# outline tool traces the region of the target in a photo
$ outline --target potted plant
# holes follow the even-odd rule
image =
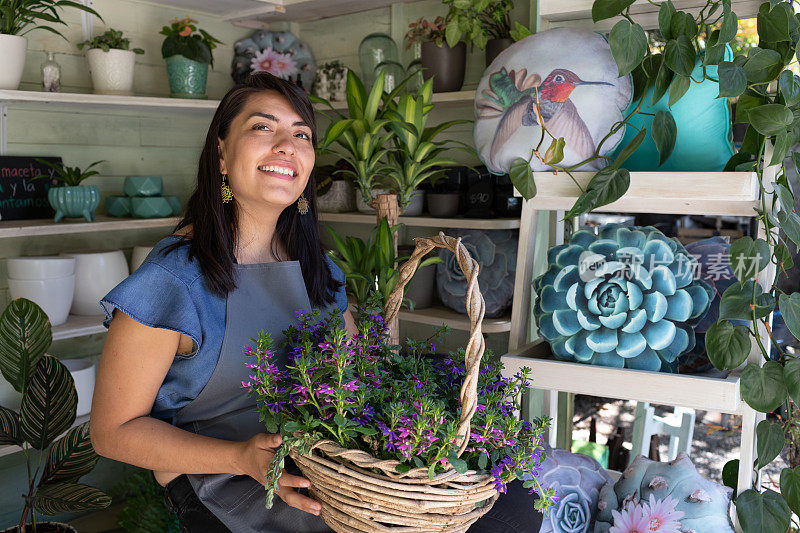
[[[350,179],[337,172],[339,170],[353,169],[345,160],[341,160],[335,165],[329,165],[318,167],[315,173],[316,179],[317,206],[319,212],[328,212],[333,213],[350,212],[356,210],[355,191]]]
[[[72,218],[83,217],[88,222],[92,222],[95,218],[94,211],[99,204],[100,196],[98,188],[94,185],[80,185],[83,181],[100,172],[89,169],[105,160],[95,161],[84,169],[77,167],[68,167],[60,163],[56,164],[42,159],[36,158],[37,161],[49,167],[55,171],[48,193],[48,199],[50,204],[56,212],[54,219],[56,223],[64,218]]]
[[[389,119],[387,126],[394,134],[392,141],[394,145],[389,154],[388,175],[393,188],[398,195],[398,203],[405,216],[418,216],[422,213],[424,192],[417,189],[424,182],[442,174],[443,167],[453,166],[458,163],[453,159],[441,156],[441,153],[458,144],[464,145],[455,141],[435,141],[437,135],[454,125],[467,122],[463,120],[448,121],[433,127],[426,127],[428,116],[433,107],[432,98],[434,80],[429,79],[416,94],[405,94],[399,97],[398,102],[388,102],[385,116]]]
[[[338,60],[328,62],[324,63],[317,68],[314,85],[314,93],[317,97],[334,101],[342,101],[346,100],[346,85],[348,68]]]
[[[36,531],[75,532],[70,526],[51,522],[36,522],[36,512],[47,515],[108,507],[111,500],[105,493],[93,487],[78,483],[79,479],[92,470],[99,458],[92,447],[88,422],[71,428],[75,420],[78,399],[73,380],[67,368],[56,358],[45,353],[52,342],[51,326],[44,311],[31,301],[17,298],[11,302],[0,316],[0,331],[9,332],[0,336],[0,369],[5,379],[23,396],[19,413],[0,405],[0,444],[28,447],[25,455],[28,468],[27,493],[22,495],[24,503],[19,525],[6,529],[4,533]],[[38,454],[38,467],[33,461]]]
[[[133,94],[135,55],[144,53],[144,49],[138,48],[130,49],[130,39],[124,38],[121,31],[110,29],[101,35],[77,44],[78,49],[82,49],[87,46],[86,54],[95,94],[119,94],[128,95]]]
[[[19,86],[24,68],[27,45],[27,38],[23,35],[35,29],[43,29],[64,37],[60,32],[50,26],[42,25],[30,26],[41,21],[57,24],[67,24],[61,20],[58,10],[64,7],[73,7],[92,14],[103,20],[96,11],[79,3],[67,0],[0,0],[0,89],[9,89],[16,90]]]
[[[209,65],[213,66],[212,50],[221,42],[202,29],[198,30],[195,25],[197,21],[188,17],[180,20],[172,20],[170,26],[163,26],[159,33],[166,36],[162,46],[162,56],[166,61],[171,97],[202,99],[207,98],[206,91],[207,76]]]
[[[467,39],[475,46],[482,50],[486,49],[486,65],[488,66],[500,52],[512,44],[510,19],[509,14],[513,6],[512,0],[495,0],[491,1],[481,0],[443,0],[443,3],[449,6],[449,11],[447,16],[446,41],[452,46],[463,38]]]
[[[450,21],[441,16],[430,22],[421,18],[409,25],[409,29],[406,35],[406,47],[410,48],[415,43],[421,43],[420,53],[424,80],[434,78],[433,92],[450,92],[460,90],[463,84],[466,62],[466,44],[457,40],[446,39],[445,35]]]

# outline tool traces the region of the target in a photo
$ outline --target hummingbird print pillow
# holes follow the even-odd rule
[[[475,104],[474,140],[480,158],[493,173],[506,174],[513,160],[520,157],[531,160],[531,167],[535,172],[552,169],[531,154],[542,138],[542,122],[549,135],[545,132],[540,151],[543,155],[553,138],[565,138],[564,157],[560,164],[566,166],[578,164],[594,155],[599,141],[608,134],[613,124],[623,119],[623,112],[630,104],[632,93],[631,76],[620,77],[608,43],[602,35],[588,30],[568,28],[556,28],[524,38],[501,53],[486,70],[478,86]],[[616,149],[625,132],[622,128],[602,144],[600,156]],[[596,170],[607,165],[604,159],[595,159],[577,170]]]

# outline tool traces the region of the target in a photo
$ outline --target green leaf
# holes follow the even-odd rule
[[[669,91],[668,106],[671,107],[686,93],[690,86],[690,78],[679,75],[675,75],[669,87]]]
[[[662,60],[654,82],[654,88],[651,102],[654,106],[666,94],[670,86],[674,76],[674,74]]]
[[[791,241],[800,247],[800,217],[793,211],[780,210],[777,214],[777,217],[781,227],[781,229]]]
[[[468,466],[466,461],[457,457],[455,453],[451,453],[447,458],[448,461],[458,473],[464,473],[468,470]]]
[[[769,262],[771,255],[769,247],[766,241],[760,238],[753,240],[749,235],[736,240],[731,244],[730,251],[730,264],[736,278],[740,280],[745,280],[756,276],[756,274],[765,268]]]
[[[84,475],[88,473],[93,469],[99,458],[92,446],[89,430],[89,421],[69,430],[66,435],[57,441],[49,450],[45,467],[40,484],[59,481],[76,482]]]
[[[741,389],[742,397],[748,405],[759,412],[768,413],[777,408],[787,398],[787,390],[784,382],[782,365],[776,361],[766,361],[762,367],[750,361],[744,369],[741,379]]]
[[[783,244],[779,244],[781,245],[776,246],[774,252],[776,257],[778,270],[779,274],[783,270],[789,271],[794,265],[792,255],[787,246]]]
[[[60,482],[40,486],[36,493],[34,504],[35,508],[44,515],[53,515],[65,512],[77,512],[104,508],[110,506],[111,498],[103,492],[93,487],[81,484]]]
[[[754,284],[753,280],[746,281],[738,281],[734,283],[725,290],[720,301],[719,314],[720,319],[740,320],[751,321],[752,317],[751,307]],[[755,312],[756,318],[762,318],[768,315],[773,309],[774,301],[771,295],[762,291],[760,285],[756,285]]]
[[[779,75],[783,66],[783,60],[781,54],[776,51],[754,47],[748,51],[747,59],[743,66],[749,83],[765,83],[772,80]]]
[[[565,218],[571,218],[590,211],[596,208],[613,202],[619,199],[627,191],[630,184],[630,175],[628,170],[617,168],[611,166],[603,169],[595,174],[587,185],[585,190],[578,198],[569,212],[565,214]]]
[[[399,473],[405,473],[411,470],[411,465],[405,464],[400,464],[396,465],[395,470]]]
[[[547,164],[552,166],[557,164],[563,159],[564,155],[563,150],[564,152],[565,141],[563,137],[557,139],[553,139],[545,154],[544,161]]]
[[[347,419],[342,415],[338,413],[334,416],[334,421],[338,427],[345,427],[347,424]]]
[[[734,39],[738,30],[738,22],[737,15],[731,11],[731,7],[729,3],[723,4],[723,17],[719,32],[718,43],[728,43]]]
[[[784,381],[789,395],[796,404],[800,405],[800,359],[795,358],[788,360],[784,366]]]
[[[781,104],[766,104],[753,108],[748,111],[748,118],[753,127],[760,133],[764,135],[774,135],[784,130],[791,125],[794,119],[792,112],[789,108]]]
[[[453,47],[458,43],[462,36],[463,32],[459,24],[458,19],[452,19],[447,25],[445,31],[445,36],[448,46]]]
[[[767,1],[761,4],[757,17],[757,29],[759,40],[767,42],[776,42],[789,40],[789,15],[785,9],[778,5],[771,7]]]
[[[527,201],[532,198],[537,194],[534,180],[534,176],[527,160],[523,158],[515,158],[510,167],[509,175],[513,185]]]
[[[747,84],[747,77],[744,69],[729,61],[722,61],[718,67],[719,89],[718,97],[735,97],[741,95],[746,90]],[[737,116],[739,112],[738,102],[737,104]]]
[[[614,17],[621,14],[624,10],[634,3],[635,0],[595,0],[592,6],[592,18],[594,22]]]
[[[673,117],[669,111],[659,110],[653,118],[651,135],[654,141],[659,154],[659,166],[663,164],[670,156],[674,148],[677,132],[677,127]]]
[[[480,456],[479,454],[478,465],[479,469],[483,470],[486,468],[488,460],[488,456],[485,452],[481,452]]]
[[[619,168],[638,148],[646,137],[647,131],[646,129],[642,128],[626,146],[620,152],[616,159],[610,166],[612,168]]]
[[[670,39],[674,37],[671,32],[670,25],[671,20],[676,11],[675,7],[670,0],[668,0],[661,3],[659,10],[658,19],[659,29],[664,39]]]
[[[696,60],[696,55],[694,47],[689,37],[685,35],[679,35],[674,39],[668,41],[665,47],[664,56],[665,64],[675,73],[685,77],[689,77],[694,67]]]
[[[0,445],[6,445],[10,444],[19,446],[23,443],[21,435],[19,414],[10,409],[0,406]]]
[[[702,58],[703,64],[707,66],[712,65],[718,65],[724,61],[725,51],[726,49],[725,44],[714,44],[716,45],[707,46],[704,53]]]
[[[31,377],[38,362],[52,342],[51,326],[46,314],[36,303],[23,298],[12,300],[0,316],[0,371],[5,379],[13,386],[16,391],[22,393]]]
[[[756,429],[757,443],[757,469],[760,469],[773,461],[782,451],[786,441],[784,431],[782,425],[766,420],[762,420],[758,425]]]
[[[800,102],[800,77],[785,69],[781,74],[779,80],[780,91],[786,105],[790,107]]]
[[[782,294],[779,297],[779,308],[786,325],[792,334],[796,339],[800,339],[800,293],[795,292],[790,295]]]
[[[707,355],[714,366],[720,370],[735,369],[745,362],[750,351],[751,344],[748,331],[744,327],[735,325],[724,319],[716,322],[710,326],[706,334],[706,343]]]
[[[774,533],[787,531],[790,525],[790,509],[780,494],[768,489],[762,493],[752,489],[748,489],[740,494],[736,500],[736,512],[744,533]]]
[[[621,20],[614,25],[609,35],[609,42],[612,54],[618,66],[619,76],[624,76],[633,71],[636,66],[640,64],[647,52],[648,47],[646,35],[642,27],[638,24],[632,25],[628,20]]]
[[[722,480],[724,485],[733,489],[735,494],[738,484],[739,459],[733,459],[728,461],[727,461],[723,467],[722,474]]]
[[[790,509],[796,514],[800,515],[800,467],[796,467],[795,469],[785,468],[781,471],[780,478],[780,491]]]
[[[691,14],[683,11],[677,11],[671,16],[670,23],[670,33],[673,39],[676,39],[680,36],[684,36],[691,40],[697,33],[697,24]]]
[[[74,423],[77,404],[77,395],[73,379],[66,367],[53,356],[44,355],[39,361],[23,397],[20,411],[22,436],[35,449],[43,450],[57,437],[68,429]]]

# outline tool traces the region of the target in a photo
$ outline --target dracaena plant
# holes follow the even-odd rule
[[[77,44],[77,47],[82,50],[85,46],[89,49],[99,48],[107,53],[110,49],[129,50],[137,54],[144,54],[144,50],[140,48],[136,48],[130,49],[130,39],[123,37],[122,31],[110,29],[104,33],[93,38]]]
[[[58,187],[77,186],[90,177],[100,173],[95,170],[88,170],[96,165],[106,161],[104,160],[95,161],[83,169],[79,166],[73,167],[69,167],[61,163],[55,163],[36,157],[36,161],[54,170],[55,172],[51,179],[56,182],[52,186]],[[45,178],[45,175],[40,176]]]
[[[66,367],[56,358],[45,353],[52,342],[51,324],[43,310],[33,302],[25,299],[12,300],[0,317],[0,370],[4,378],[22,395],[20,413],[0,405],[0,445],[13,445],[23,447],[28,473],[19,528],[23,532],[30,517],[36,531],[36,513],[50,515],[108,507],[111,500],[105,493],[93,487],[78,483],[80,478],[91,471],[99,458],[92,447],[88,422],[71,428],[75,420],[78,398],[73,379]]]
[[[60,10],[67,7],[75,8],[96,16],[102,20],[99,14],[89,7],[70,0],[0,0],[0,34],[15,35],[23,35],[33,30],[38,29],[49,31],[67,39],[59,31],[50,26],[41,24],[45,23],[67,25],[60,17]]]

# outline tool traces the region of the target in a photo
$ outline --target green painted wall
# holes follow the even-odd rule
[[[164,177],[165,194],[176,194],[185,202],[193,187],[200,147],[212,114],[208,111],[161,111],[157,112],[113,111],[88,107],[76,111],[54,106],[10,106],[8,110],[8,155],[60,155],[68,165],[86,165],[101,158],[100,173],[88,182],[98,186],[103,195],[120,194],[124,177],[131,174],[156,174]],[[433,17],[446,11],[439,0],[426,0],[337,18],[289,25],[291,30],[308,43],[318,62],[338,59],[358,71],[358,44],[367,34],[378,31],[392,34],[399,45],[408,23],[422,16]],[[169,91],[164,64],[160,52],[162,37],[157,31],[172,19],[187,16],[185,11],[136,0],[95,0],[94,7],[106,21],[93,23],[95,35],[110,27],[123,31],[135,47],[144,48],[145,54],[136,57],[135,94],[166,97]],[[91,93],[91,83],[85,58],[74,44],[83,40],[79,11],[69,10],[62,12],[67,27],[60,29],[69,41],[44,31],[29,32],[28,54],[21,90],[41,90],[40,65],[51,50],[62,67],[62,92]],[[127,255],[135,244],[152,244],[168,232],[165,228],[127,231],[0,239],[0,305],[8,304],[5,258],[22,255],[47,255],[72,250],[95,249],[123,249]],[[230,68],[233,42],[250,34],[252,30],[240,28],[209,14],[187,13],[200,21],[198,25],[225,43],[214,51],[215,67],[209,72],[208,97],[218,99],[231,87]],[[0,457],[0,529],[15,524],[19,519],[25,474],[23,453]],[[104,334],[55,342],[49,352],[62,358],[99,356]],[[84,479],[106,490],[134,468],[102,458],[95,471]],[[483,51],[470,51],[464,89],[475,89],[484,68]],[[471,106],[434,110],[433,121],[472,118]],[[498,354],[504,352],[508,335],[489,335],[489,347]],[[337,226],[340,233],[366,236],[369,230],[362,226],[346,224]],[[450,129],[453,138],[471,143],[471,125]],[[467,335],[454,331],[444,348],[450,349],[463,344]],[[439,229],[408,229],[404,238],[434,234]],[[522,6],[513,13],[516,20],[528,21],[527,6]],[[415,325],[414,334],[426,334],[427,327]],[[463,154],[455,154],[461,161],[475,162]],[[403,48],[404,64],[412,58]],[[320,130],[328,125],[322,120]],[[411,334],[403,328],[401,335]]]

